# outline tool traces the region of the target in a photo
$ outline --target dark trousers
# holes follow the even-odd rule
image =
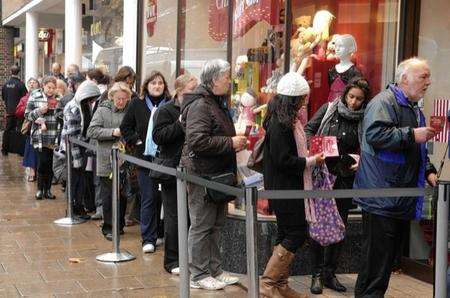
[[[84,208],[83,200],[85,184],[84,174],[84,170],[81,168],[73,168],[72,166],[71,171],[71,186],[70,184],[73,210],[75,215],[81,215],[82,211]]]
[[[277,219],[277,237],[275,243],[275,245],[281,244],[285,249],[295,254],[298,249],[303,245],[307,238],[307,227],[304,217],[303,219],[298,217],[298,213],[285,213],[274,211]],[[287,222],[297,222],[299,223],[294,225],[290,225],[284,224]],[[282,218],[282,220],[278,219]]]
[[[85,210],[90,211],[90,212],[95,210],[95,206],[94,202],[95,192],[93,181],[93,172],[86,171],[82,168],[72,168],[71,194],[72,195],[73,209],[75,214],[79,215]]]
[[[5,129],[3,134],[2,145],[2,152],[5,153],[11,152],[11,145],[13,145],[14,144],[9,144],[10,138],[11,140],[11,134],[16,128],[17,122],[17,118],[13,115],[7,115],[6,118]]]
[[[355,297],[383,297],[388,287],[390,277],[394,262],[396,251],[396,247],[397,239],[401,237],[402,228],[406,221],[400,219],[390,218],[362,211],[363,227],[363,237],[362,248],[361,265],[355,287]]]
[[[314,240],[310,239],[310,248],[312,267],[313,275],[322,274],[327,275],[331,275],[335,274],[338,265],[338,261],[342,248],[344,241],[330,245],[326,247],[322,246]],[[344,207],[338,209],[341,217],[346,227],[347,226],[348,214],[348,209]]]
[[[38,182],[38,188],[42,190],[46,189],[50,191],[53,175],[53,150],[45,147],[36,150],[38,162],[37,168]]]
[[[145,169],[140,168],[138,171],[138,182],[140,191],[141,203],[140,225],[141,231],[142,243],[145,244],[151,243],[150,244],[156,245],[158,223],[160,216],[159,217],[158,206],[157,201],[158,184],[153,181],[149,176],[149,171]]]
[[[112,233],[112,180],[107,177],[100,177],[100,185],[99,183],[100,191],[100,197],[102,198],[103,214],[103,219],[104,221],[102,229],[103,234]],[[120,201],[119,212],[119,230],[122,230],[125,225],[126,197],[120,196],[119,203]]]
[[[84,206],[88,212],[92,212],[96,210],[95,201],[95,191],[94,180],[94,176],[92,171],[84,171],[84,181],[85,183],[84,187],[84,191],[83,202]]]
[[[164,268],[169,272],[174,268],[179,267],[178,254],[178,227],[177,204],[177,191],[175,182],[171,183],[162,183],[162,201],[164,213]]]

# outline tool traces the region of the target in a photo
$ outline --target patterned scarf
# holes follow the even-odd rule
[[[297,118],[297,120],[294,125],[294,136],[296,144],[298,157],[307,158],[308,156],[307,143],[307,139],[304,131],[303,126],[300,120],[301,114],[301,110],[300,108]],[[313,206],[314,201],[310,199],[305,198],[304,203],[305,201],[305,212],[306,218],[308,222],[315,222],[316,220],[314,205]],[[306,165],[303,174],[303,178],[304,190],[312,190],[313,186],[312,177],[312,168]]]

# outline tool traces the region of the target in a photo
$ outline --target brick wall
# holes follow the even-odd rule
[[[14,44],[13,30],[10,28],[1,26],[0,22],[0,91],[5,81],[9,78],[10,73],[9,68],[14,64],[13,55],[13,48]],[[4,112],[5,112],[3,100],[0,100],[0,129],[4,129]],[[1,10],[2,4],[0,1],[0,17],[1,15]]]

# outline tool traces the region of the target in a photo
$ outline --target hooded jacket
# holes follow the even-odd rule
[[[96,175],[102,177],[108,177],[112,172],[110,155],[109,152],[111,149],[113,144],[120,139],[112,135],[114,129],[119,127],[129,106],[129,102],[125,108],[120,110],[116,108],[111,100],[106,100],[99,104],[99,105],[93,116],[91,123],[87,131],[87,137],[94,141],[93,143],[97,143],[101,150],[97,151],[97,160]]]
[[[63,115],[64,123],[63,122],[62,138],[69,136],[75,137],[83,141],[87,141],[87,139],[82,136],[82,130],[84,126],[84,116],[81,110],[81,103],[85,100],[94,97],[100,96],[100,91],[96,84],[91,81],[84,81],[79,87],[73,98],[70,102],[66,104]],[[73,168],[80,168],[83,164],[83,156],[84,148],[80,148],[78,145],[74,144],[72,146]]]
[[[232,145],[232,137],[236,135],[235,129],[226,104],[226,97],[215,96],[206,86],[200,85],[192,94],[185,94],[181,110],[182,116],[182,125],[185,131],[185,142],[183,148],[181,160],[181,164],[185,166],[188,171],[201,175],[216,175],[236,171],[236,155]]]

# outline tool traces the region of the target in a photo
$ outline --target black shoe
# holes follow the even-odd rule
[[[2,155],[4,156],[8,156],[8,152],[5,150],[1,150]]]
[[[56,199],[56,196],[52,194],[50,190],[45,190],[44,193],[44,197],[47,199],[53,200]]]
[[[42,190],[38,190],[35,196],[36,200],[42,200],[44,196],[44,194]]]
[[[109,241],[112,241],[113,235],[112,237],[112,233],[106,233],[108,234],[104,234],[105,239]]]
[[[317,294],[315,295],[322,294],[323,290],[323,286],[322,275],[320,274],[315,274],[317,275],[313,275],[312,278],[310,290],[312,294]]]
[[[334,274],[331,274],[327,276],[324,276],[323,281],[323,285],[328,288],[334,290],[338,292],[346,292],[346,287],[340,283]]]

